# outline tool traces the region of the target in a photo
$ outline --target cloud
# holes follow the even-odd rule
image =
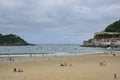
[[[100,30],[104,29],[107,25],[112,23],[114,21],[119,19],[120,17],[120,5],[119,7],[120,1],[118,0],[1,0],[0,3],[0,32],[4,34],[11,33],[19,34],[19,35],[24,37],[27,40],[34,43],[34,42],[41,43],[48,43],[52,42],[53,38],[55,43],[60,42],[61,39],[62,43],[70,42],[79,42],[78,40],[84,40],[89,38],[93,38],[90,36],[87,37],[87,35],[90,34],[91,35]],[[87,34],[85,38],[77,34]],[[34,40],[37,39],[42,39],[40,38],[44,39],[42,41]],[[47,36],[51,36],[52,37],[49,37]],[[42,37],[45,36],[46,36],[46,37]],[[49,40],[51,41],[46,41]]]

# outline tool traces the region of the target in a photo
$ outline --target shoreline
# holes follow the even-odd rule
[[[66,52],[52,53],[18,53],[10,54],[12,53],[8,54],[0,54],[0,57],[21,57],[19,56],[23,57],[28,56],[26,57],[37,56],[67,56],[72,55],[70,56],[79,55],[84,55],[89,54],[87,55],[92,54],[103,54],[108,53],[109,54],[116,53],[120,53],[120,51],[107,51],[103,52],[92,52],[86,53],[82,52],[84,53],[76,52]]]
[[[83,56],[97,55],[99,56],[100,55],[109,55],[113,56],[113,54],[118,55],[120,54],[120,51],[115,51],[111,53],[93,53],[79,54],[81,53],[73,54],[66,54],[66,56],[63,52],[62,55],[52,54],[53,55],[49,54],[36,54],[30,55],[32,54],[26,55],[14,55],[10,56],[12,55],[0,56],[0,63],[4,63],[15,62],[24,62],[35,61],[35,60],[39,61],[44,60],[42,61],[47,60],[51,59],[49,58],[53,58],[57,57],[55,58],[60,57],[70,57]]]

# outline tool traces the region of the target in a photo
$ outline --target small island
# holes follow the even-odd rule
[[[94,34],[94,38],[92,39],[87,40],[89,41],[84,41],[82,46],[85,47],[120,47],[120,20],[116,21],[108,26],[103,30],[99,32],[97,32]]]
[[[20,37],[14,34],[12,34],[4,35],[0,34],[0,46],[17,46],[26,45],[30,45],[30,44]]]

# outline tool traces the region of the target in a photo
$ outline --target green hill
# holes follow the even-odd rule
[[[120,20],[116,21],[108,26],[107,27],[105,30],[105,32],[120,32]]]
[[[10,45],[29,45],[29,43],[28,43],[24,40],[18,36],[13,34],[4,35],[0,34],[0,45],[4,45],[2,46],[7,45],[5,46]]]
[[[94,39],[107,39],[116,38],[120,38],[120,20],[116,21],[108,26],[107,26],[103,32],[98,32],[94,37]]]

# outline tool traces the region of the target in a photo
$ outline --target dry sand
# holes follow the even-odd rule
[[[5,60],[4,59],[0,59],[0,80],[115,80],[114,77],[114,75],[112,74],[116,73],[117,77],[117,79],[116,80],[120,80],[120,54],[116,54],[116,56],[114,56],[111,54],[93,54],[95,55],[90,55],[72,56],[59,56],[35,57],[29,58],[31,57],[23,57],[13,58],[16,60],[13,62],[8,62],[10,61],[5,62],[1,62]],[[104,60],[107,62],[107,66],[99,66],[99,62]],[[23,72],[14,72],[13,69],[16,68],[17,68],[18,71],[19,68],[23,70]],[[67,63],[67,66],[60,66],[60,63],[65,64],[63,63]],[[72,64],[72,66],[69,65]]]

